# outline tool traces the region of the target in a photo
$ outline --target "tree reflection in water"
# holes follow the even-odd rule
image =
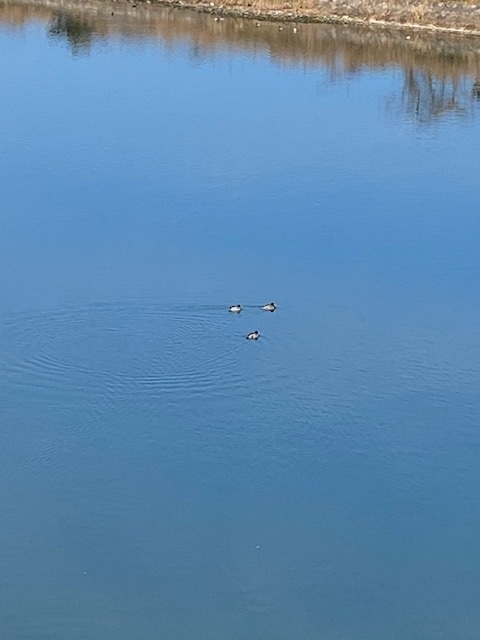
[[[472,96],[474,100],[479,101],[480,101],[480,80],[476,80],[473,85],[472,90]]]
[[[53,38],[65,39],[69,45],[73,54],[76,55],[82,52],[88,52],[90,48],[95,35],[95,26],[92,24],[82,15],[69,12],[60,11],[54,13],[50,21],[48,28],[48,35]]]
[[[282,66],[322,67],[327,70],[330,83],[361,74],[367,70],[399,70],[403,76],[402,89],[387,98],[388,109],[399,116],[424,126],[445,117],[471,117],[480,104],[480,47],[478,39],[452,36],[413,33],[406,38],[404,32],[317,24],[303,25],[294,34],[292,24],[263,23],[260,30],[252,20],[228,18],[216,21],[211,15],[141,3],[134,5],[128,2],[111,4],[105,0],[66,0],[37,0],[34,4],[29,0],[0,0],[0,21],[18,25],[32,18],[39,18],[48,22],[49,37],[66,40],[74,55],[88,52],[95,41],[112,37],[133,41],[141,39],[157,42],[168,48],[180,41],[190,43],[190,58],[194,64],[200,64],[220,51],[244,51],[253,57],[268,55],[273,62]]]
[[[462,78],[454,78],[446,76],[436,76],[424,69],[412,68],[404,70],[404,77],[403,88],[398,101],[398,106],[407,119],[422,125],[427,125],[439,119],[448,116],[465,117],[473,115],[475,105],[475,97],[472,91],[472,83],[470,79]]]

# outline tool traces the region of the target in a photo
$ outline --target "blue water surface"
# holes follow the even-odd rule
[[[401,94],[406,72],[401,65],[368,66],[333,79],[327,64],[283,64],[265,48],[220,47],[195,55],[189,38],[103,36],[78,52],[48,33],[47,23],[40,17],[15,28],[5,22],[0,29],[0,172],[1,176],[0,279],[0,632],[5,640],[471,640],[480,638],[480,431],[480,266],[477,168],[480,164],[478,108],[465,115],[448,111],[426,123],[390,103]],[[279,305],[273,315],[257,308],[272,299]],[[263,338],[248,343],[243,336],[257,328]],[[226,311],[235,302],[246,306],[238,317]]]

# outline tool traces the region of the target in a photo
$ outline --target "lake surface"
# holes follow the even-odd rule
[[[449,40],[324,26],[283,28],[145,6],[91,4],[81,13],[43,3],[0,2],[0,172],[1,178],[0,279],[0,636],[8,640],[477,640],[480,633],[480,389],[479,40]],[[279,307],[272,315],[257,308],[272,299]],[[258,342],[247,342],[243,336],[257,328],[263,336]],[[238,317],[226,311],[235,302],[246,306]]]

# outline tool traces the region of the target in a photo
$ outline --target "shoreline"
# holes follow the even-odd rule
[[[96,4],[101,4],[114,15],[116,9],[127,10],[133,15],[136,8],[163,7],[167,9],[182,9],[213,16],[217,22],[229,17],[254,22],[257,28],[266,22],[278,25],[278,30],[282,31],[282,24],[294,25],[293,32],[297,32],[299,24],[320,24],[358,28],[364,28],[369,30],[397,32],[404,35],[407,41],[414,35],[460,36],[475,40],[480,36],[480,0],[276,0],[98,0]],[[75,8],[82,10],[94,4],[93,0],[0,0],[0,6],[55,7],[59,10]]]
[[[253,0],[243,4],[238,4],[233,0],[207,2],[203,0],[138,0],[139,3],[153,4],[175,8],[182,8],[221,17],[235,17],[264,22],[330,24],[350,26],[356,26],[414,32],[426,32],[442,34],[462,35],[476,37],[480,36],[480,5],[472,4],[468,2],[430,2],[426,4],[417,0],[407,4],[397,0],[388,10],[389,18],[382,17],[378,8],[372,8],[370,1],[360,0],[351,4],[341,3],[342,13],[335,13],[335,4],[327,0],[318,0],[316,8],[305,8],[297,3],[294,10],[291,3],[276,4],[274,0]],[[376,3],[382,8],[388,3]],[[418,18],[421,14],[425,17],[425,21]],[[417,15],[417,19],[412,21],[412,15]],[[130,0],[130,4],[136,4],[136,0]]]

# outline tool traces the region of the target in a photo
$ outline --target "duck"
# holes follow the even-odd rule
[[[274,302],[269,302],[271,303],[266,304],[261,307],[262,310],[267,311],[274,312],[277,308],[277,307]]]
[[[242,306],[239,304],[235,305],[233,305],[229,307],[229,312],[234,313],[240,313],[242,310]]]
[[[260,334],[257,329],[255,331],[248,333],[246,337],[247,340],[258,340],[260,336]]]

